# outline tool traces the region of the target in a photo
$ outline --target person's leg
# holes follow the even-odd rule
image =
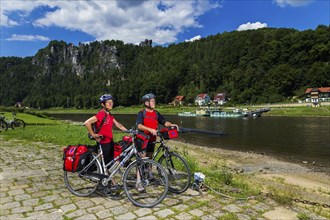
[[[113,160],[114,156],[114,142],[109,142],[111,143],[101,144],[101,145],[103,153],[105,164],[106,165],[111,161]],[[106,193],[103,194],[109,194],[110,192],[108,187],[110,187],[110,185],[109,185],[102,190]],[[116,188],[117,190],[116,182],[113,180],[111,180],[111,183],[112,187],[110,188]]]
[[[147,151],[146,149],[147,153],[146,156],[150,159],[152,159],[153,153],[155,148],[155,144],[153,143],[148,143],[147,147]]]
[[[104,161],[106,165],[110,160],[110,143],[103,143],[105,144],[101,144],[102,149],[103,153]]]

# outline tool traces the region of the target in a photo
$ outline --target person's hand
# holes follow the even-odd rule
[[[149,131],[152,135],[156,136],[157,134],[157,130],[153,129],[149,129]]]
[[[176,128],[179,132],[179,126],[176,124],[171,124],[171,127],[176,127]]]
[[[97,134],[93,134],[92,137],[98,142],[100,142],[103,137],[102,135]]]

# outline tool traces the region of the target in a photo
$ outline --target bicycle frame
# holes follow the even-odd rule
[[[166,157],[169,151],[170,147],[169,147],[165,145],[163,137],[161,135],[157,135],[160,137],[160,141],[156,141],[154,142],[155,144],[160,143],[160,144],[157,149],[153,154],[152,160],[155,160],[158,155],[162,149],[163,152],[164,150],[164,154]]]
[[[135,146],[134,141],[132,141],[132,144],[119,155],[108,163],[109,164],[105,164],[103,153],[102,149],[101,144],[98,144],[99,152],[97,155],[95,155],[88,165],[87,165],[79,172],[82,172],[88,169],[92,165],[95,160],[100,165],[101,169],[100,173],[105,176],[102,179],[104,185],[107,185],[109,181],[111,181],[113,178],[124,165],[127,161],[135,155],[139,160],[140,158]]]

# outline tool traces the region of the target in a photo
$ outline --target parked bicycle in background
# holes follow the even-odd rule
[[[4,116],[4,113],[0,113],[1,114],[0,119],[0,131],[5,131],[9,128],[16,129],[25,128],[25,122],[23,120],[19,119],[16,118],[16,113],[14,112],[12,113],[13,117],[13,118],[9,120]]]

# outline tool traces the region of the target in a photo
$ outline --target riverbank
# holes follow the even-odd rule
[[[330,205],[330,174],[326,172],[319,172],[311,167],[301,164],[291,163],[279,160],[273,157],[265,155],[248,152],[243,152],[239,151],[216,148],[211,149],[206,147],[183,143],[176,141],[170,141],[171,145],[178,149],[184,148],[190,155],[196,159],[201,166],[209,169],[213,169],[216,163],[222,165],[230,169],[230,171],[247,183],[261,189],[261,191],[269,193],[274,193],[278,195],[285,195],[291,199],[298,197],[302,200],[318,202],[317,203]],[[314,207],[308,207],[312,209]]]
[[[250,105],[228,106],[220,107],[225,111],[231,111],[235,109],[246,109],[253,110],[263,108],[268,108],[272,109],[268,112],[263,114],[263,116],[282,116],[305,117],[315,117],[319,116],[324,117],[330,117],[330,103],[325,103],[320,107],[312,107],[312,105],[302,104],[285,104],[278,104]],[[19,111],[32,112],[42,114],[92,114],[96,113],[100,109],[86,109],[64,108],[52,108],[48,109],[22,109]],[[157,110],[163,114],[168,115],[176,115],[181,112],[195,112],[197,106],[180,106],[158,105]],[[115,107],[111,112],[115,114],[136,114],[143,108],[142,104],[141,106],[135,106],[127,107],[119,106]],[[17,108],[0,107],[0,111],[17,111]]]

